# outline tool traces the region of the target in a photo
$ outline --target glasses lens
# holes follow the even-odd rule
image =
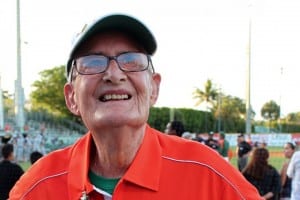
[[[91,56],[86,56],[78,58],[76,61],[76,66],[79,73],[84,74],[92,74],[104,72],[106,70],[108,62],[108,58],[104,57],[106,56],[94,55],[89,55]]]
[[[146,70],[148,67],[148,59],[146,55],[142,53],[126,53],[118,56],[117,59],[119,65],[122,70],[130,72],[134,72]]]

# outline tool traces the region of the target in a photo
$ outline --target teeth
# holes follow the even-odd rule
[[[127,99],[129,98],[127,94],[106,94],[108,95],[104,95],[103,99],[104,101],[113,100],[122,100]]]

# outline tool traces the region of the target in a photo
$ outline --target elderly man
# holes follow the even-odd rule
[[[152,64],[151,57],[156,49],[156,42],[154,37],[147,27],[135,18],[124,15],[111,15],[99,19],[85,29],[76,40],[67,64],[67,71],[68,81],[65,85],[64,92],[67,106],[74,115],[80,116],[89,131],[71,147],[51,153],[43,158],[27,172],[15,186],[10,195],[10,199],[82,199],[102,199],[147,200],[180,199],[191,200],[208,199],[212,200],[227,199],[233,200],[240,199],[255,200],[259,199],[256,189],[247,182],[238,171],[212,150],[196,142],[170,136],[153,129],[147,123],[150,107],[154,105],[158,97],[161,78],[160,74],[156,73]]]

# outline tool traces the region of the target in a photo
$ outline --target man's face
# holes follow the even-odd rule
[[[238,136],[237,138],[237,142],[240,143],[244,141],[244,137],[242,136]]]
[[[123,72],[118,66],[115,60],[111,60],[108,68],[104,73],[89,75],[82,75],[78,74],[72,82],[65,85],[65,97],[67,105],[72,113],[81,117],[88,129],[92,130],[98,128],[128,126],[139,126],[143,124],[147,121],[150,107],[156,102],[158,95],[160,80],[160,74],[152,74],[149,70],[138,72]],[[135,42],[123,34],[115,32],[108,32],[95,35],[85,42],[76,53],[76,57],[92,54],[100,54],[108,56],[115,56],[127,52],[142,52],[142,48]]]

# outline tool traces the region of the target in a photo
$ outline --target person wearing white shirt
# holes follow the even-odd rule
[[[288,167],[287,172],[288,177],[292,178],[292,187],[291,196],[291,200],[299,200],[300,198],[300,151],[296,152],[295,152],[292,157]]]

